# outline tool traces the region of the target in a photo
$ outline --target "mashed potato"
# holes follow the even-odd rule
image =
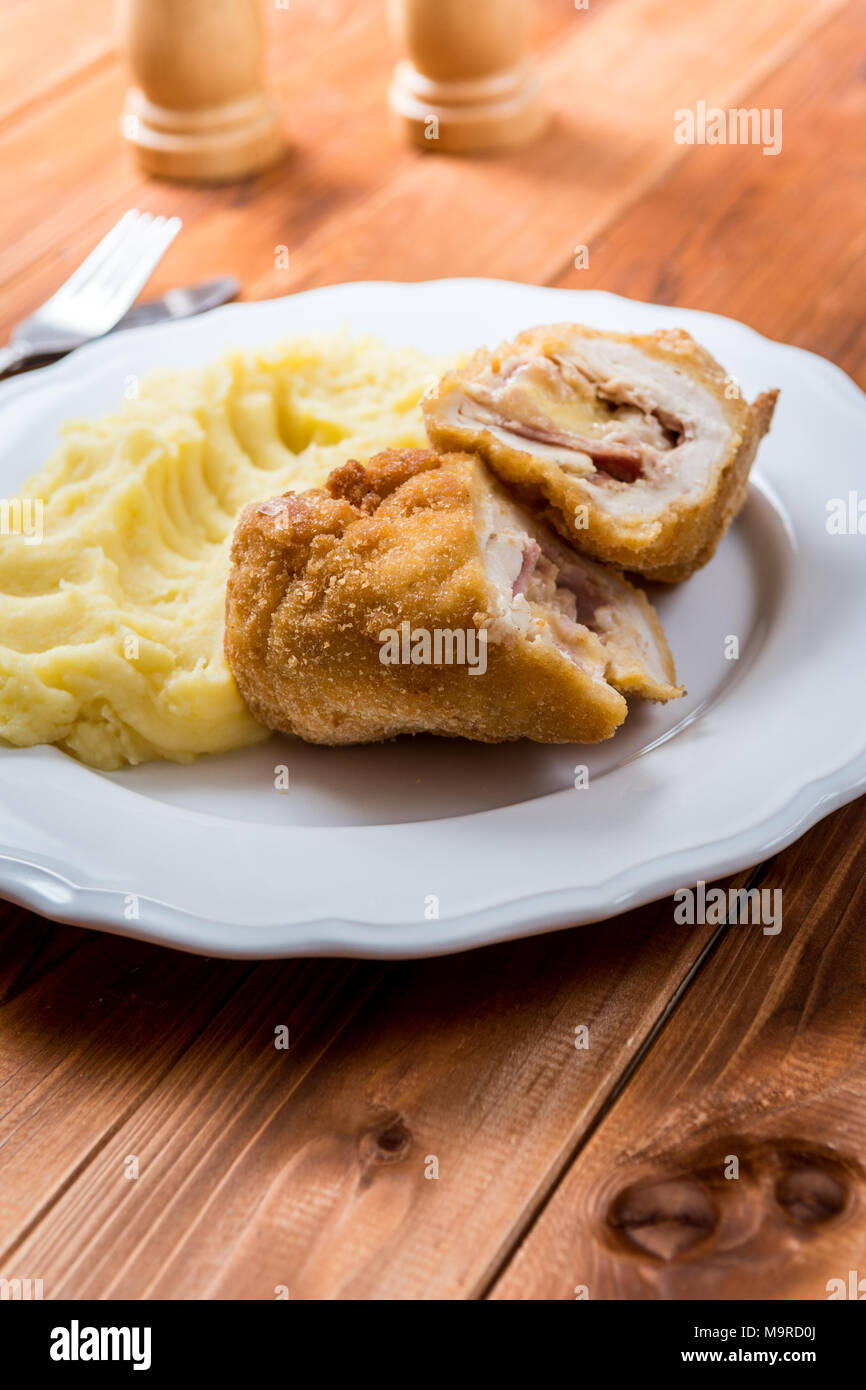
[[[202,753],[225,751],[268,737],[245,709],[223,655],[224,594],[231,536],[238,513],[249,500],[320,484],[330,470],[352,456],[364,460],[382,448],[425,444],[418,405],[425,386],[446,365],[411,351],[390,349],[373,340],[333,335],[297,340],[261,354],[236,354],[203,369],[154,373],[142,382],[140,397],[101,419],[68,424],[58,452],[19,495],[43,501],[44,535],[37,545],[22,536],[4,536],[0,545],[0,737],[17,746],[54,743],[95,767],[108,769],[159,757],[185,762]]]

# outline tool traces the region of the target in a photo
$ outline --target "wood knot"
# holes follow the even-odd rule
[[[674,1260],[702,1244],[715,1230],[719,1219],[716,1205],[704,1187],[696,1180],[685,1177],[645,1181],[626,1188],[612,1203],[607,1216],[608,1224],[625,1243],[664,1261]]]
[[[831,1220],[844,1210],[848,1202],[848,1192],[844,1181],[824,1167],[814,1164],[790,1169],[777,1180],[775,1191],[776,1200],[789,1218],[798,1225],[815,1225]]]
[[[398,1117],[373,1127],[362,1134],[359,1143],[359,1153],[364,1166],[391,1164],[403,1160],[410,1150],[412,1141],[410,1132]]]

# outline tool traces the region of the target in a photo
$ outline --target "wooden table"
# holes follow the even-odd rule
[[[675,927],[670,899],[603,924],[435,961],[236,963],[202,959],[58,925],[7,906],[0,935],[0,1276],[42,1277],[46,1297],[221,1298],[542,1298],[667,1298],[824,1298],[828,1279],[866,1271],[865,806],[853,803],[735,882],[783,888],[784,930],[777,938],[748,927]],[[584,11],[563,0],[539,0],[536,43],[555,121],[541,144],[512,158],[454,160],[402,149],[389,137],[383,96],[391,60],[379,2],[294,0],[288,11],[267,6],[272,80],[294,142],[290,163],[247,184],[215,191],[159,185],[139,177],[116,132],[126,78],[112,49],[109,0],[3,0],[0,12],[2,158],[0,331],[37,306],[128,206],[180,213],[186,224],[148,293],[222,272],[239,276],[250,299],[341,280],[485,274],[716,310],[831,358],[866,385],[865,0],[592,0]],[[673,140],[673,111],[699,101],[783,109],[784,151],[774,158],[755,146],[681,146]],[[290,1028],[289,1051],[273,1046],[278,1026]],[[728,1155],[739,1158],[739,1180],[723,1177]],[[589,1027],[589,1048],[574,1047],[578,1026]]]

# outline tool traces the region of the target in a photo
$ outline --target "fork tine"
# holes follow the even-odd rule
[[[95,270],[99,268],[133,230],[141,215],[138,211],[133,209],[124,214],[101,240],[93,250],[46,303],[55,305],[69,294],[77,292]]]
[[[143,214],[125,239],[117,245],[111,255],[101,266],[96,277],[90,283],[90,291],[103,295],[112,292],[117,284],[121,282],[128,269],[136,263],[142,254],[153,227],[158,225],[162,219],[156,218],[151,214]]]
[[[124,239],[118,243],[109,257],[91,278],[87,285],[87,292],[102,298],[113,293],[130,269],[135,266],[144,253],[153,228],[162,220],[148,213],[141,215],[138,222]]]
[[[113,307],[117,308],[122,304],[121,313],[130,305],[147,282],[167,249],[182,227],[181,219],[159,217],[147,226],[136,239],[136,246],[128,248],[128,253],[112,267],[108,278],[99,288]]]
[[[125,280],[128,275],[146,255],[154,239],[158,239],[167,221],[164,216],[159,215],[149,219],[147,224],[140,223],[129,242],[124,243],[113,258],[111,264],[104,267],[105,273],[100,276],[100,289],[107,294],[113,293]]]
[[[53,352],[59,344],[71,348],[107,332],[114,326],[133,302],[182,226],[181,220],[132,210],[121,218],[68,280],[32,315],[17,326],[12,338],[22,347],[49,344]]]

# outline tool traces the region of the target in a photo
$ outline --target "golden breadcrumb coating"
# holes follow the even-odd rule
[[[550,521],[583,553],[662,582],[680,581],[707,563],[745,500],[749,472],[760,441],[770,426],[778,392],[765,392],[750,405],[721,366],[683,330],[665,330],[643,335],[605,333],[577,325],[565,324],[529,330],[492,352],[480,350],[461,371],[447,373],[422,402],[428,436],[436,448],[474,450],[524,501],[546,510]]]
[[[541,548],[523,529],[519,514],[476,457],[409,450],[381,452],[365,466],[352,460],[329,476],[326,487],[248,505],[239,519],[233,542],[227,594],[225,652],[243,697],[256,718],[271,728],[327,745],[369,742],[421,731],[491,742],[528,738],[545,742],[594,742],[609,737],[627,715],[626,701],[613,682],[630,692],[664,700],[680,694],[664,635],[645,596],[619,576],[579,558],[572,581],[578,598],[554,587],[555,564],[541,558]],[[477,662],[426,664],[381,660],[388,633],[464,633]],[[550,591],[561,609],[583,604],[597,616],[598,632],[564,616],[533,596]],[[500,583],[488,567],[504,566]],[[530,595],[514,593],[524,583]]]

